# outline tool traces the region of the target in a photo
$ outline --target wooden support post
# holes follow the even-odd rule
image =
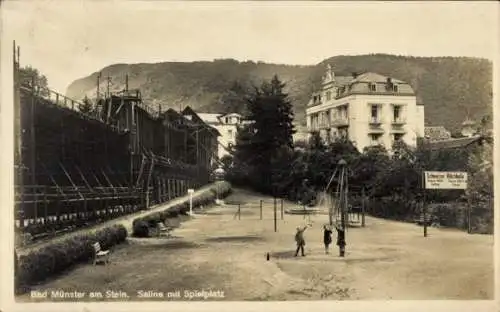
[[[32,191],[34,195],[34,205],[33,207],[35,215],[35,221],[38,216],[38,206],[37,201],[38,203],[37,189],[35,188],[36,182],[36,142],[35,119],[35,106],[36,108],[35,102],[36,100],[34,90],[35,83],[35,79],[36,78],[32,77],[32,85],[33,87],[31,96],[30,117],[30,148],[29,146],[30,154],[30,167],[31,179],[30,184],[31,182],[33,188]]]
[[[173,192],[172,185],[172,181],[171,179],[167,179],[168,196],[168,200],[171,200],[173,198],[173,194],[171,193]]]
[[[284,201],[285,200],[281,199],[281,206],[280,204],[281,212],[281,220],[285,219],[284,218]]]
[[[424,233],[424,237],[427,237],[427,213],[426,194],[425,176],[425,172],[422,168],[421,175],[421,184],[423,196],[422,197],[422,208]]]

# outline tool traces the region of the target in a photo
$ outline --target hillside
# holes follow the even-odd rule
[[[314,87],[318,85],[327,63],[331,64],[337,75],[349,75],[353,72],[371,71],[409,82],[417,92],[420,101],[424,102],[426,109],[426,125],[442,125],[452,131],[456,131],[467,116],[476,119],[492,114],[492,64],[489,60],[470,58],[436,57],[411,57],[380,54],[353,56],[334,56],[314,66],[304,66],[258,63],[250,61],[240,62],[230,59],[223,59],[210,62],[168,62],[152,64],[115,64],[101,70],[102,74],[101,93],[106,87],[105,77],[111,76],[111,90],[123,90],[125,83],[125,75],[129,74],[129,88],[139,88],[145,100],[155,107],[161,105],[163,109],[189,105],[196,110],[207,112],[219,112],[229,109],[224,104],[230,96],[228,90],[233,88],[236,80],[240,89],[251,89],[253,84],[258,84],[264,79],[270,79],[275,73],[287,84],[286,89],[294,106],[297,124],[304,123],[305,106]],[[76,80],[68,87],[67,96],[79,99],[85,95],[94,96],[96,91],[97,72],[89,76]]]

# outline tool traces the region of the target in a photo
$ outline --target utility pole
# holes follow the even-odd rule
[[[14,109],[15,119],[14,123],[15,127],[15,151],[14,160],[16,167],[16,178],[15,185],[18,186],[17,193],[21,200],[21,203],[23,203],[24,191],[23,172],[24,168],[23,157],[23,133],[22,112],[20,96],[20,89],[21,85],[19,69],[20,69],[20,49],[13,40],[13,61],[14,103]],[[16,218],[19,218],[19,226],[21,229],[24,227],[23,204],[20,204],[16,210]]]
[[[102,75],[101,71],[100,73],[99,71],[97,78],[97,89],[96,94],[97,102],[99,101],[100,97],[100,79]]]
[[[107,97],[110,97],[110,90],[111,78],[108,74],[107,79]]]

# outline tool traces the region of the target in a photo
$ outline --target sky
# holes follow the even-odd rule
[[[21,65],[31,65],[47,76],[51,88],[64,94],[68,85],[76,79],[84,77],[109,65],[117,63],[151,63],[165,61],[191,61],[223,58],[303,65],[316,64],[331,56],[376,53],[419,56],[465,56],[495,59],[497,55],[499,6],[494,2],[333,2],[197,2],[137,1],[7,1],[2,4],[2,58],[11,57],[13,39],[21,48]]]

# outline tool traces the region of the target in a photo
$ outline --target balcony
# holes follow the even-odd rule
[[[395,126],[401,126],[405,124],[406,124],[406,119],[402,118],[397,118],[392,120],[392,125]]]
[[[329,122],[320,122],[319,125],[319,129],[329,129],[331,126]]]
[[[381,125],[382,123],[382,121],[378,118],[371,118],[369,122],[370,125],[373,126]]]
[[[349,121],[347,117],[342,117],[338,118],[334,118],[336,119],[332,120],[331,125],[334,127],[340,128],[341,127],[345,127],[349,126]]]

